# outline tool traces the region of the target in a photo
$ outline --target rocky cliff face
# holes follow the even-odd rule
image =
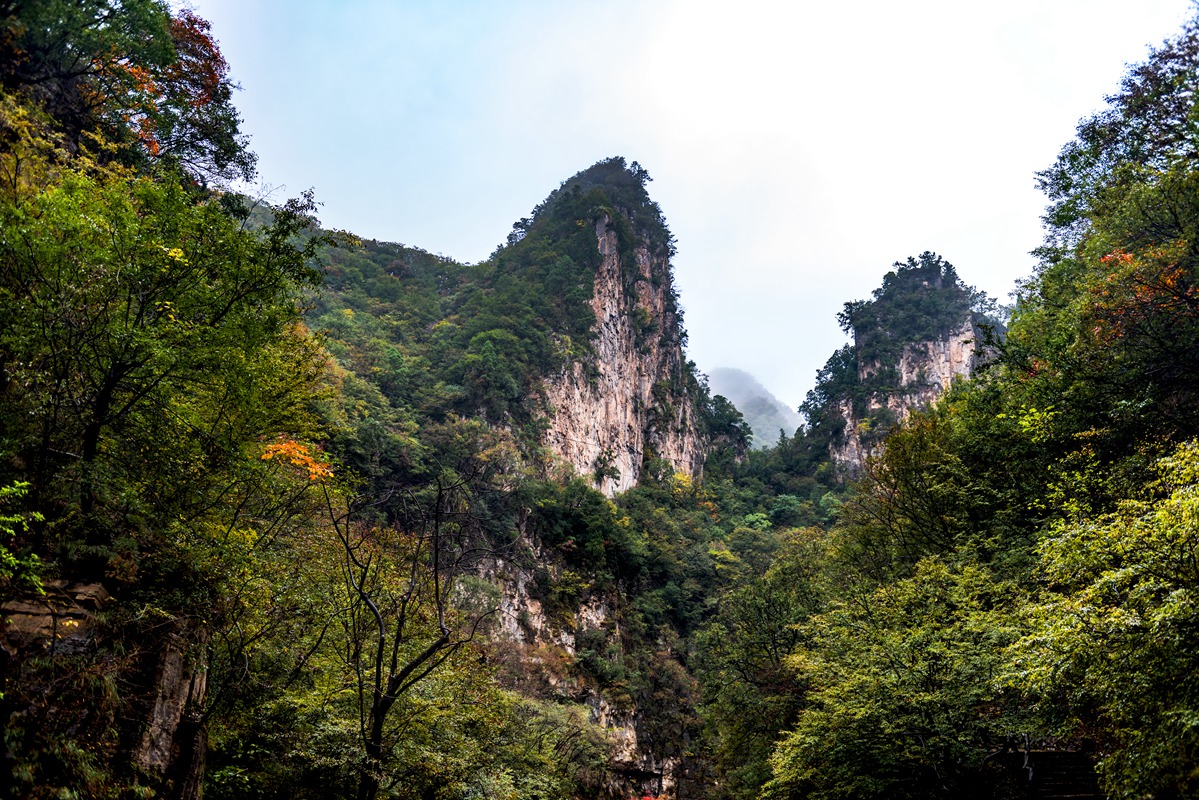
[[[617,229],[609,215],[596,220],[595,230],[602,261],[596,273],[591,307],[595,315],[593,354],[588,360],[574,363],[545,381],[544,398],[550,423],[544,439],[547,448],[581,474],[595,476],[597,488],[610,496],[637,485],[646,457],[665,459],[675,469],[693,477],[699,474],[708,448],[699,430],[695,400],[688,387],[680,321],[673,300],[670,266],[665,251],[654,252],[642,241],[632,247],[632,264],[623,263]]]
[[[967,319],[943,337],[934,340],[905,344],[897,364],[889,365],[874,361],[859,364],[858,377],[860,383],[867,385],[885,370],[894,368],[894,388],[870,392],[866,398],[864,412],[849,399],[839,400],[838,411],[846,422],[843,435],[830,445],[830,457],[838,467],[851,474],[860,471],[868,457],[878,452],[882,443],[879,421],[886,427],[901,422],[915,410],[927,407],[949,387],[956,378],[969,378],[977,366],[980,354],[977,348],[979,332],[972,319]]]
[[[545,447],[577,473],[592,478],[597,488],[609,496],[633,488],[641,479],[648,460],[658,458],[660,468],[698,477],[710,446],[701,429],[698,388],[684,357],[682,326],[672,287],[669,248],[632,233],[633,225],[615,208],[594,218],[595,245],[599,253],[589,306],[595,318],[587,355],[543,379],[541,402],[546,414]],[[630,702],[615,701],[577,666],[584,651],[598,647],[623,648],[621,621],[627,613],[627,599],[614,591],[587,590],[577,606],[550,612],[537,596],[537,584],[555,585],[564,566],[522,530],[518,549],[524,550],[524,558],[496,559],[482,570],[483,576],[500,590],[500,606],[491,635],[501,648],[502,667],[514,687],[531,695],[579,704],[587,708],[590,722],[603,730],[609,748],[604,797],[642,796],[670,791],[680,766],[676,759],[655,755],[642,719],[643,711]]]
[[[613,798],[662,794],[673,789],[680,765],[677,759],[654,757],[638,724],[643,715],[637,707],[614,703],[575,667],[588,638],[616,644],[623,640],[620,621],[627,601],[620,596],[590,593],[568,614],[550,614],[536,597],[533,576],[514,562],[496,558],[483,566],[481,574],[500,590],[502,598],[493,622],[492,639],[501,644],[500,667],[515,687],[530,695],[581,704],[586,707],[590,721],[603,730],[608,746],[607,773],[603,783],[603,796]],[[544,559],[535,543],[521,537],[524,544],[535,554],[552,581],[558,580],[562,568]]]

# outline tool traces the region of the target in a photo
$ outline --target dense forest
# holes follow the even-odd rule
[[[847,303],[838,318],[856,342],[832,356],[803,407],[804,425],[753,451],[745,418],[678,354],[686,341],[668,267],[675,245],[640,164],[607,158],[563,182],[479,265],[321,228],[311,194],[269,207],[233,190],[256,170],[234,106],[230,72],[207,21],[158,0],[42,0],[0,4],[0,716],[4,726],[2,795],[15,798],[395,798],[402,800],[649,798],[735,800],[1072,797],[1179,798],[1199,795],[1199,270],[1198,18],[1136,66],[1038,178],[1049,202],[1038,266],[1002,313],[931,252],[896,262],[870,300]],[[549,386],[600,381],[616,325],[596,309],[619,316],[633,355],[663,365],[637,410],[656,442],[685,438],[707,457],[693,472],[647,443],[634,488],[604,494],[614,468],[608,453],[572,468],[546,444],[557,414]],[[889,391],[904,348],[967,327],[985,341],[986,359],[927,408],[886,421],[879,450],[852,475],[832,457],[849,408]],[[620,307],[600,308],[601,287]]]

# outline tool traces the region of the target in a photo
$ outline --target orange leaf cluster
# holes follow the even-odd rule
[[[281,460],[285,460],[293,466],[307,472],[309,480],[315,481],[320,479],[332,477],[333,473],[329,464],[318,460],[311,454],[308,447],[291,439],[281,438],[278,442],[268,445],[261,456],[262,460],[271,460],[278,456]]]
[[[217,101],[228,72],[228,65],[211,33],[211,23],[186,9],[171,21],[171,32],[178,54],[178,62],[168,70],[168,77],[180,87],[183,101],[197,109]]]
[[[1172,320],[1199,317],[1199,289],[1193,283],[1186,267],[1180,264],[1187,252],[1186,242],[1177,241],[1163,245],[1150,247],[1135,254],[1118,249],[1100,258],[1101,263],[1113,270],[1102,282],[1090,288],[1091,301],[1089,311],[1093,321],[1091,333],[1101,345],[1112,345],[1146,325]]]

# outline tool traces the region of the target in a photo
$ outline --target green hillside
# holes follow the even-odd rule
[[[610,498],[595,490],[604,471],[569,470],[547,447],[550,381],[596,382],[601,327],[593,309],[600,264],[620,264],[618,317],[641,355],[686,342],[668,273],[674,242],[639,164],[607,158],[562,183],[479,265],[321,229],[312,195],[261,209],[231,188],[254,174],[225,62],[205,20],[156,0],[45,2],[6,7],[0,43],[0,708],[4,726],[4,798],[395,798],[399,800],[1007,798],[1053,795],[1181,799],[1199,794],[1199,571],[1199,237],[1194,88],[1199,79],[1199,18],[1137,66],[1039,177],[1048,199],[1045,240],[986,369],[887,430],[883,448],[848,485],[829,462],[829,445],[845,426],[837,404],[888,391],[904,347],[962,326],[995,324],[995,308],[932,252],[880,269],[881,287],[837,316],[856,343],[833,354],[803,408],[805,423],[749,451],[750,426],[736,404],[710,392],[685,359],[653,385],[651,425],[675,428],[679,403],[693,403],[703,470],[690,475],[647,446],[639,486]],[[656,279],[667,299],[655,318],[640,301]]]

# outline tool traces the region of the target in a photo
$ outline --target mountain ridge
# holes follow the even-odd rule
[[[752,446],[757,449],[773,446],[778,440],[780,433],[789,436],[802,426],[803,420],[799,413],[782,402],[752,375],[746,371],[731,367],[717,367],[707,372],[709,389],[713,394],[725,396],[738,408],[753,431]]]

